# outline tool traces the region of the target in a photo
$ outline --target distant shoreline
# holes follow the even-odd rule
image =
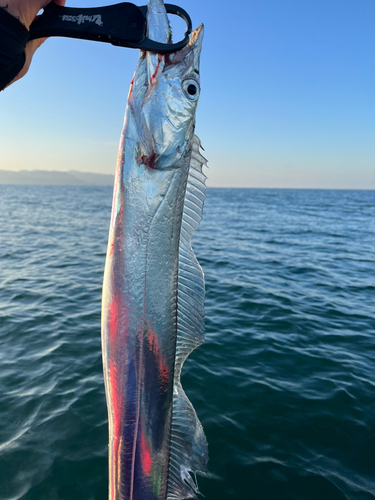
[[[25,170],[18,171],[0,170],[0,185],[51,185],[106,186],[113,186],[114,182],[114,175],[83,172],[71,170],[66,172],[62,171],[56,171],[34,170],[29,171]]]
[[[89,172],[82,172],[73,170],[67,171],[25,170],[18,171],[0,170],[0,185],[39,185],[62,186],[108,186],[113,187],[114,183],[114,175],[108,174],[101,174]],[[280,190],[303,190],[326,191],[375,191],[374,189],[359,188],[303,187],[276,187],[254,186],[208,186],[208,189],[225,189]]]

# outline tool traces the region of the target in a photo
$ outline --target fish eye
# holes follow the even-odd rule
[[[182,87],[185,94],[189,99],[194,101],[194,100],[198,99],[199,95],[199,91],[200,91],[198,83],[193,79],[188,79],[183,82]]]

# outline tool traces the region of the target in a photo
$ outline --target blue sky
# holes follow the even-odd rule
[[[195,27],[203,21],[205,25],[205,38],[201,62],[202,91],[198,108],[196,130],[202,141],[209,164],[209,186],[337,188],[375,189],[375,0],[301,0],[223,1],[173,0],[190,13]],[[138,56],[137,51],[94,42],[56,38],[50,38],[36,54],[29,74],[0,95],[0,169],[19,170],[23,169],[76,170],[114,174],[119,140],[128,90]],[[116,2],[67,0],[67,6],[100,6]]]

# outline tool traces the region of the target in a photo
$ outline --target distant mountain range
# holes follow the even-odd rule
[[[59,171],[49,171],[39,170],[25,171],[27,170],[16,171],[0,170],[0,184],[54,185],[86,185],[109,186],[113,186],[115,176],[107,174],[100,174],[75,171],[72,170],[67,172]]]

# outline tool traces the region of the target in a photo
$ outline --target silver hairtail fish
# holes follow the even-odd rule
[[[191,247],[191,235],[200,223],[205,195],[205,175],[201,172],[206,161],[200,153],[200,141],[194,134],[195,114],[200,91],[199,62],[203,36],[203,25],[192,33],[190,43],[183,49],[170,55],[159,55],[141,51],[129,93],[116,173],[110,230],[103,289],[102,316],[102,341],[105,384],[109,418],[109,500],[165,500],[195,498],[198,491],[195,475],[206,471],[207,455],[207,442],[200,422],[180,383],[181,367],[191,351],[203,342],[204,296],[203,274]],[[148,0],[148,37],[160,42],[170,43],[172,38],[163,0]]]

